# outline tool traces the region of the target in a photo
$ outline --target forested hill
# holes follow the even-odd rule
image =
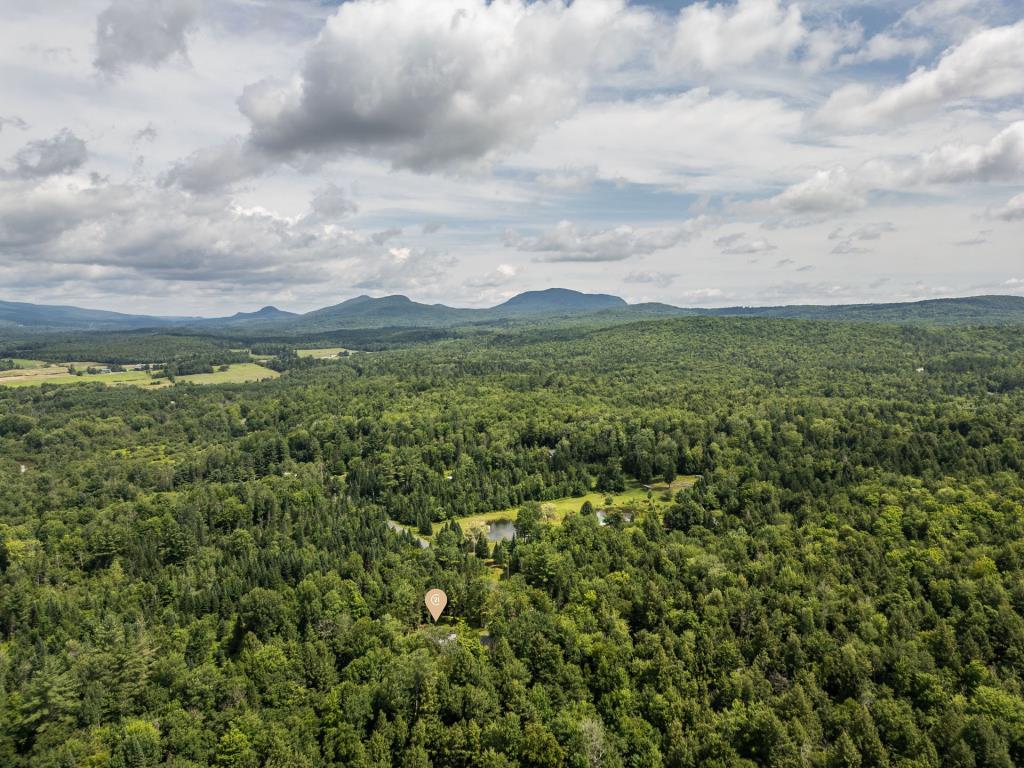
[[[220,318],[173,318],[130,315],[74,308],[0,302],[0,330],[7,326],[9,334],[19,329],[116,330],[169,327],[267,337],[284,335],[293,337],[342,330],[378,328],[449,328],[516,323],[602,321],[626,321],[659,316],[728,316],[951,325],[979,325],[1012,324],[1024,325],[1024,296],[983,296],[885,304],[805,305],[762,307],[684,308],[662,303],[628,304],[618,297],[556,288],[519,294],[503,304],[488,308],[457,308],[439,304],[424,304],[399,295],[376,298],[364,295],[300,315],[270,307]]]
[[[86,309],[71,306],[49,305],[42,305],[20,302],[0,301],[0,333],[5,326],[12,329],[20,328],[74,329],[79,330],[106,330],[157,326],[191,321],[189,318],[161,318],[149,316],[132,315],[102,310]]]
[[[280,378],[262,384],[120,389],[89,384],[0,389],[0,765],[21,768],[61,766],[456,768],[869,768],[1010,768],[1024,761],[1024,337],[1016,328],[943,328],[702,317],[583,327],[532,327],[321,361],[279,351]],[[494,544],[470,520],[488,513],[516,522],[515,539]],[[422,607],[427,588],[444,588],[450,603],[436,627]],[[412,524],[430,547],[388,527]]]
[[[706,311],[707,314],[731,316],[837,320],[842,321],[905,322],[946,325],[965,324],[1024,324],[1024,296],[989,295],[985,296],[928,300],[906,303],[831,305],[798,305],[774,307],[738,307]]]

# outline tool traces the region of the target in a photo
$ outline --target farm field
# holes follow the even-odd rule
[[[46,361],[22,358],[3,358],[11,361],[17,369],[21,369],[41,367],[46,365]]]
[[[342,347],[331,347],[333,348],[311,349],[297,349],[296,354],[300,357],[311,357],[317,359],[326,359],[336,357],[345,352],[350,351]]]
[[[230,365],[228,370],[204,374],[196,374],[178,377],[176,381],[202,385],[213,384],[223,384],[246,383],[277,378],[281,374],[270,369],[254,363],[240,363]]]
[[[172,385],[169,380],[161,378],[151,378],[146,371],[128,371],[78,376],[68,373],[67,365],[49,367],[5,371],[0,377],[0,386],[16,387],[39,386],[43,384],[53,384],[66,385],[82,383],[100,383],[112,386],[137,386],[149,388],[162,388]],[[231,364],[227,371],[179,376],[175,381],[200,385],[256,382],[262,380],[276,378],[281,374],[254,363]],[[76,368],[97,367],[100,363],[74,363]]]

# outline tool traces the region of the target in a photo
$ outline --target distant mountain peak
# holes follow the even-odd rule
[[[239,312],[231,316],[230,320],[259,319],[270,319],[294,317],[298,315],[294,313],[281,310],[272,305],[267,305],[256,311],[252,312]]]
[[[507,313],[533,313],[572,312],[622,308],[627,306],[627,302],[620,297],[606,294],[590,294],[563,288],[551,288],[524,292],[493,308],[497,311]]]

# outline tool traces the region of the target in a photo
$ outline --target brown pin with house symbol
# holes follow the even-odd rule
[[[428,591],[425,596],[425,603],[428,611],[436,624],[436,622],[446,606],[448,601],[447,595],[444,591],[435,588]]]

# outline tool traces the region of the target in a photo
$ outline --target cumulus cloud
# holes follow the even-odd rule
[[[84,185],[55,177],[41,181],[23,181],[0,186],[0,247],[6,267],[13,267],[26,281],[44,267],[52,281],[88,278],[91,282],[163,285],[187,283],[231,294],[245,287],[280,291],[296,288],[317,292],[332,284],[380,288],[422,288],[443,278],[452,260],[430,251],[391,246],[375,242],[372,235],[318,220],[314,216],[285,217],[259,207],[244,208],[224,197],[189,194],[181,190],[142,183]]]
[[[466,281],[466,286],[472,288],[497,288],[508,284],[517,276],[518,270],[514,266],[507,264],[500,264],[496,269],[478,277],[472,278]]]
[[[1003,206],[993,209],[989,211],[990,216],[994,218],[1006,221],[1024,221],[1024,193],[1016,195],[1012,198]]]
[[[744,233],[739,233],[717,238],[714,242],[724,255],[755,255],[776,250],[776,246],[762,238],[753,238]]]
[[[251,143],[278,158],[301,153],[360,152],[384,156],[395,166],[423,171],[477,163],[489,159],[497,151],[528,143],[540,129],[572,110],[582,97],[612,20],[626,9],[619,0],[602,0],[566,5],[558,0],[491,2],[483,0],[378,0],[356,0],[341,5],[306,55],[303,68],[288,81],[263,80],[244,89],[238,107],[251,122]]]
[[[875,190],[906,190],[934,185],[965,184],[1016,180],[1024,176],[1024,120],[1009,125],[985,144],[949,143],[911,157],[882,158],[868,161],[852,171],[843,166],[818,171],[811,177],[790,187],[763,203],[753,205],[754,210],[766,210],[775,217],[769,224],[803,224],[824,219],[863,208],[867,205],[870,193]]]
[[[96,58],[94,62],[96,69],[107,75],[118,75],[135,65],[156,68],[177,54],[187,60],[187,35],[195,26],[199,14],[200,0],[114,0],[111,4],[98,15],[96,23]]]
[[[867,205],[867,191],[864,185],[842,165],[831,169],[819,171],[809,178],[791,186],[767,201],[766,207],[774,215],[781,217],[781,221],[798,224],[819,220],[843,213],[859,210]]]
[[[713,72],[769,60],[784,60],[795,52],[805,39],[807,32],[797,5],[785,5],[775,0],[739,0],[735,4],[698,2],[684,7],[678,17],[671,46],[661,63],[661,67],[688,72]]]
[[[513,247],[521,251],[541,254],[536,260],[551,262],[605,262],[620,261],[641,255],[646,255],[687,242],[702,231],[706,223],[704,217],[697,217],[678,227],[639,230],[627,225],[601,230],[582,230],[571,221],[562,221],[553,228],[537,236],[529,237],[514,231],[506,232],[504,242],[507,247]]]
[[[957,103],[999,99],[1024,93],[1024,21],[1013,25],[980,30],[946,52],[932,69],[917,69],[901,84],[878,92],[869,86],[860,83],[844,86],[832,94],[817,114],[817,122],[840,129],[875,130],[892,122],[916,118],[935,110]]]
[[[908,179],[931,183],[955,183],[1014,179],[1024,174],[1024,120],[1008,126],[985,145],[946,144],[931,152],[923,154],[908,172]]]
[[[540,133],[577,111],[592,89],[626,83],[656,87],[798,56],[809,36],[798,7],[775,0],[740,0],[735,3],[697,3],[686,6],[674,17],[619,0],[566,3],[562,0],[509,0],[500,3],[483,0],[350,0],[339,7],[307,52],[301,68],[289,78],[259,80],[245,88],[237,104],[250,123],[247,147],[281,161],[309,154],[332,156],[355,152],[383,158],[395,167],[424,172],[473,169],[515,150],[529,147]],[[538,182],[559,189],[582,189],[597,179],[596,167],[586,165],[540,172]]]
[[[405,247],[393,247],[385,249],[374,258],[371,267],[366,275],[355,280],[352,284],[355,288],[376,291],[413,291],[428,290],[446,277],[456,262],[454,258],[423,249],[416,249]]]
[[[12,168],[5,175],[28,179],[36,179],[61,174],[71,173],[81,167],[88,158],[87,144],[68,129],[63,129],[52,137],[29,142],[12,156]]]

